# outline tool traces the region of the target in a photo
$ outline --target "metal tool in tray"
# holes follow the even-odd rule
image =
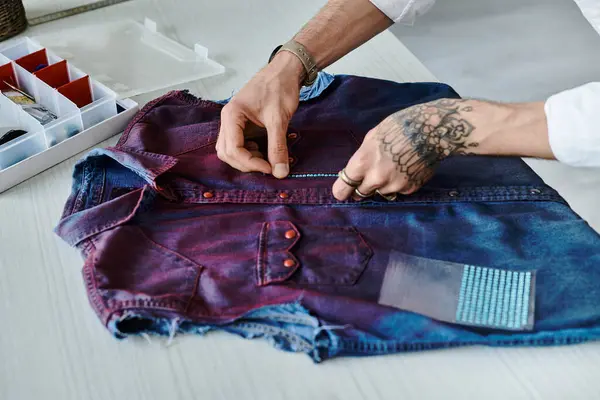
[[[89,4],[83,5],[68,9],[29,19],[28,21],[29,25],[34,26],[64,18],[95,10],[106,7],[126,2],[131,0],[102,0]]]

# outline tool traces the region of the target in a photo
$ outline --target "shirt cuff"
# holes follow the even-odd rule
[[[370,0],[372,4],[376,6],[381,11],[389,18],[396,23],[401,22],[407,24],[413,24],[416,17],[424,14],[432,7],[436,0]]]
[[[600,131],[597,127],[596,121],[600,112],[600,82],[594,82],[572,89],[561,92],[548,98],[545,104],[545,110],[548,126],[549,143],[553,153],[557,160],[568,165],[579,167],[600,167]]]

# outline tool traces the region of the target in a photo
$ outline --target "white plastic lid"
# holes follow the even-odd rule
[[[99,25],[91,25],[38,36],[33,39],[87,73],[93,78],[118,93],[121,99],[224,73],[225,69],[222,65],[208,58],[208,49],[196,43],[194,51],[157,32],[156,22],[146,18],[144,25],[132,20],[127,20]]]

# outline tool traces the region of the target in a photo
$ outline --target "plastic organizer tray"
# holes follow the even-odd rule
[[[11,130],[23,130],[27,133],[0,146],[0,193],[78,153],[122,131],[140,107],[134,100],[124,98],[223,73],[225,68],[208,57],[208,50],[196,42],[193,50],[159,33],[155,21],[147,19],[142,24],[129,19],[79,27],[47,34],[33,39],[25,37],[0,44],[0,91],[10,90],[11,85],[28,94],[57,117],[44,125],[7,97],[0,94],[0,136]],[[117,64],[109,60],[121,60]]]
[[[0,133],[13,129],[26,130],[27,134],[0,146],[0,170],[7,168],[27,158],[45,150],[93,126],[117,115],[117,94],[103,85],[92,79],[85,73],[28,38],[24,38],[12,46],[0,51],[0,90],[8,89],[7,82],[34,97],[37,102],[55,114],[58,118],[44,125],[39,122],[6,96],[0,96]]]

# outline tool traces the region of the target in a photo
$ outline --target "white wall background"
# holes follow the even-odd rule
[[[542,100],[552,93],[590,81],[600,80],[600,37],[583,15],[574,0],[439,0],[430,12],[416,22],[413,27],[397,25],[391,29],[401,40],[439,79],[452,85],[463,96],[486,98],[495,100],[516,101]],[[600,0],[577,0],[593,21],[600,27]]]

